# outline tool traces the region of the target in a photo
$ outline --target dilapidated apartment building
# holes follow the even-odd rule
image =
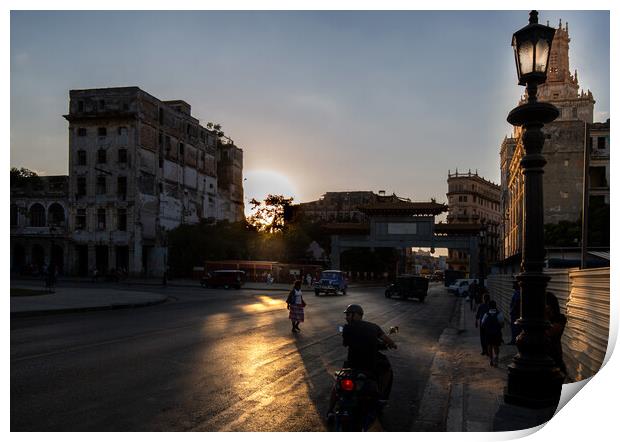
[[[153,276],[162,275],[167,265],[167,232],[184,223],[196,223],[202,220],[216,220],[241,221],[244,216],[242,179],[243,151],[215,129],[204,127],[191,114],[191,106],[183,100],[161,101],[137,87],[70,90],[69,113],[63,116],[69,123],[69,168],[66,223],[68,246],[63,256],[65,273],[86,275],[97,269],[103,273],[110,269],[123,269],[131,274]]]
[[[538,88],[538,100],[551,103],[559,109],[560,115],[556,120],[544,126],[545,143],[542,151],[547,163],[544,169],[544,224],[556,224],[562,221],[579,221],[582,212],[584,171],[584,149],[590,149],[590,162],[587,168],[590,178],[590,195],[609,204],[609,120],[605,123],[594,123],[594,98],[592,92],[580,90],[577,72],[571,73],[569,63],[569,39],[568,24],[563,26],[561,22],[556,30],[550,53],[547,81]],[[501,184],[501,207],[503,218],[502,233],[502,256],[506,263],[517,262],[521,252],[523,192],[524,183],[520,163],[524,154],[522,140],[522,127],[515,127],[512,135],[503,139],[500,149]],[[526,100],[528,96],[523,96],[519,104]]]

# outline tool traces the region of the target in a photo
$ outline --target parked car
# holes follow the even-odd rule
[[[222,287],[227,289],[230,288],[240,289],[245,281],[245,272],[240,270],[217,270],[209,273],[201,278],[201,286],[209,288],[213,288]]]
[[[337,270],[327,270],[322,272],[321,271],[321,276],[314,286],[315,295],[318,296],[322,293],[332,293],[337,294],[341,291],[342,295],[346,295],[348,284],[345,272]]]
[[[473,279],[457,279],[453,284],[448,287],[448,291],[458,296],[467,296],[469,292],[469,287],[472,282],[476,280]]]
[[[423,302],[427,294],[429,282],[429,278],[420,276],[410,275],[399,275],[396,279],[385,291],[385,296],[388,298],[395,296],[403,298],[416,298],[421,302]]]

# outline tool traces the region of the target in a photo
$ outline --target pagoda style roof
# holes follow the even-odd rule
[[[364,223],[340,222],[342,223],[328,223],[323,225],[322,228],[332,234],[342,233],[355,234],[365,235],[370,233],[370,224]]]
[[[466,235],[477,234],[482,229],[482,225],[478,223],[437,223],[434,227],[435,234],[449,234],[456,235],[461,234]]]
[[[440,204],[435,202],[420,202],[398,201],[391,201],[393,202],[377,203],[357,207],[359,208],[357,209],[368,215],[379,215],[383,214],[402,215],[437,215],[448,211],[448,206],[444,204]]]

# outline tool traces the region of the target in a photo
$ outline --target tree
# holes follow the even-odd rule
[[[247,219],[248,223],[256,228],[259,232],[276,233],[284,230],[287,221],[292,221],[291,206],[294,197],[287,198],[282,195],[275,195],[269,194],[263,201],[259,201],[253,198],[250,202],[253,213]]]
[[[13,166],[10,170],[10,187],[23,187],[29,184],[36,185],[40,183],[40,177],[34,172],[28,169],[24,168],[18,169]]]

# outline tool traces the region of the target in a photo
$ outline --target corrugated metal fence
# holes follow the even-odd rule
[[[561,310],[567,317],[567,325],[562,339],[565,362],[567,366],[568,376],[571,380],[578,381],[594,375],[602,365],[607,347],[609,331],[610,267],[582,270],[576,269],[554,269],[545,271],[551,278],[547,289],[557,296]],[[489,275],[488,286],[490,293],[508,321],[510,317],[509,310],[512,293],[513,276],[504,274]],[[508,340],[510,335],[510,326],[506,330]]]

